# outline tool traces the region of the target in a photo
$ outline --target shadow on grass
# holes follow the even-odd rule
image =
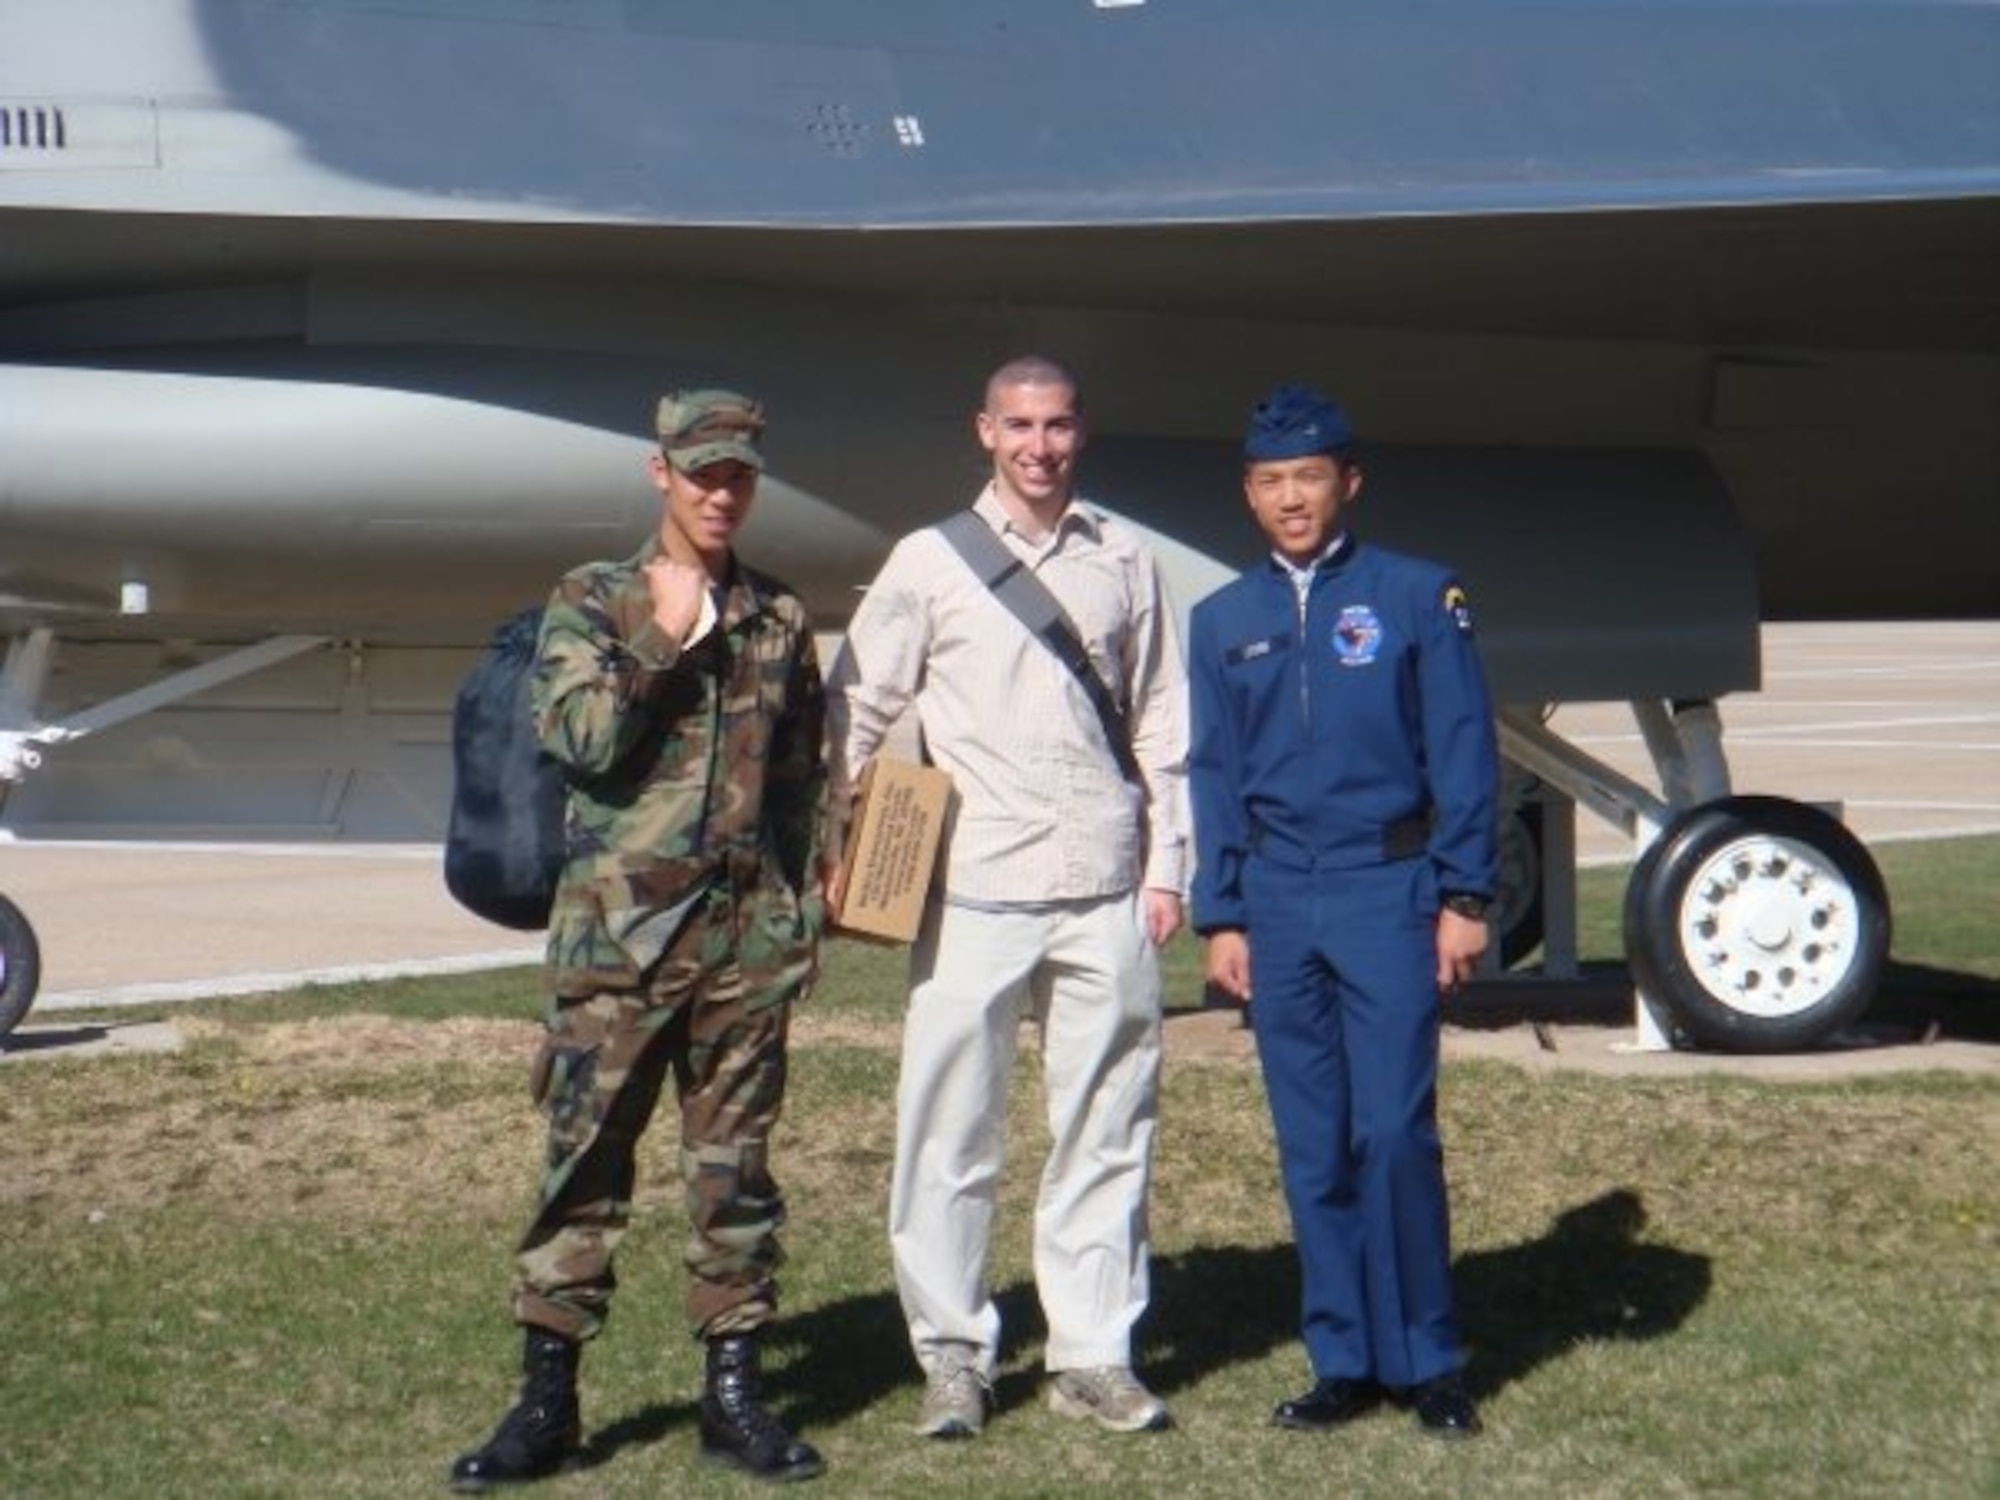
[[[1152,1306],[1138,1334],[1138,1360],[1148,1383],[1168,1395],[1230,1365],[1259,1358],[1294,1337],[1298,1306],[1296,1257],[1289,1247],[1204,1247],[1152,1258]],[[780,1377],[770,1382],[773,1398],[784,1398],[791,1416],[809,1426],[839,1423],[884,1399],[906,1396],[914,1408],[919,1379],[898,1300],[891,1291],[840,1300],[787,1319],[770,1331],[771,1348],[789,1356]],[[1002,1329],[993,1397],[995,1412],[1004,1413],[1037,1401],[1044,1377],[1039,1360],[1047,1329],[1032,1282],[1016,1281],[994,1292]]]
[[[1631,1027],[1633,1015],[1632,982],[1623,963],[1592,962],[1581,965],[1577,979],[1549,980],[1531,972],[1517,972],[1500,978],[1480,980],[1440,1001],[1440,1015],[1444,1023],[1470,1030],[1500,1030],[1536,1022],[1577,1027],[1598,1026],[1612,1031]]]
[[[1459,1313],[1472,1354],[1466,1377],[1482,1400],[1583,1344],[1611,1340],[1647,1340],[1671,1334],[1705,1300],[1712,1281],[1707,1257],[1639,1240],[1647,1217],[1638,1193],[1620,1188],[1568,1210],[1539,1238],[1504,1248],[1461,1255],[1455,1266]],[[1149,1383],[1169,1396],[1236,1364],[1257,1361],[1297,1340],[1299,1289],[1296,1255],[1289,1243],[1262,1247],[1203,1246],[1153,1259],[1153,1306],[1140,1332],[1139,1361]],[[883,1291],[845,1298],[784,1318],[768,1331],[767,1393],[789,1422],[808,1432],[837,1425],[888,1399],[906,1396],[914,1405],[917,1377],[896,1295]],[[1004,1329],[994,1407],[1003,1412],[1035,1401],[1043,1376],[1035,1360],[1046,1332],[1032,1285],[1018,1280],[995,1293]],[[626,1445],[656,1443],[696,1421],[695,1401],[653,1404],[592,1433],[584,1457],[585,1466],[601,1465]]]
[[[663,1441],[679,1428],[692,1428],[698,1419],[698,1403],[691,1401],[653,1404],[588,1433],[582,1452],[574,1467],[580,1470],[592,1469],[609,1462],[627,1446],[647,1446]]]
[[[1886,965],[1875,1000],[1844,1037],[1843,1044],[1899,1045],[1921,1040],[1947,1039],[2000,1044],[2000,978],[1893,960]],[[1543,980],[1528,972],[1479,982],[1441,1002],[1442,1020],[1467,1030],[1499,1030],[1536,1022],[1617,1030],[1633,1025],[1632,979],[1623,963],[1586,963],[1576,980]]]
[[[1703,1302],[1712,1282],[1707,1257],[1638,1241],[1647,1216],[1637,1193],[1621,1188],[1564,1212],[1543,1237],[1502,1249],[1462,1254],[1453,1266],[1459,1313],[1468,1344],[1475,1350],[1466,1374],[1475,1393],[1485,1398],[1580,1344],[1611,1339],[1646,1340],[1672,1333]],[[1183,1389],[1234,1363],[1253,1361],[1297,1340],[1300,1292],[1295,1250],[1288,1244],[1261,1248],[1205,1247],[1156,1261],[1153,1310],[1144,1329],[1142,1361],[1149,1381],[1165,1393]]]
[[[1152,1308],[1140,1332],[1140,1363],[1148,1383],[1165,1394],[1183,1390],[1232,1365],[1257,1361],[1297,1340],[1300,1300],[1297,1256],[1290,1243],[1263,1247],[1204,1246],[1154,1260]]]
[[[1549,980],[1528,972],[1481,980],[1440,1001],[1440,1017],[1445,1024],[1476,1031],[1501,1030],[1537,1022],[1614,1030],[1628,1028],[1632,1025],[1632,982],[1623,963],[1590,963],[1572,980]],[[1217,1010],[1235,1010],[1241,1015],[1244,1030],[1249,1029],[1249,1009],[1205,986],[1194,1004],[1168,1007],[1167,1019]]]
[[[1878,1023],[1909,1028],[1918,1033],[1979,1042],[2000,1043],[2000,979],[1913,963],[1892,961],[1887,967],[1878,997],[1864,1017],[1864,1026]]]
[[[34,1030],[0,1033],[0,1054],[25,1054],[81,1047],[107,1039],[111,1034],[109,1026],[90,1024],[63,1028],[40,1027]]]
[[[784,1314],[765,1331],[765,1393],[773,1409],[801,1435],[843,1422],[917,1380],[897,1296],[885,1291],[845,1298],[795,1314]],[[610,1461],[624,1446],[654,1444],[698,1423],[698,1398],[681,1401],[657,1402],[612,1421],[589,1435],[580,1466],[589,1469]],[[1024,1285],[999,1293],[1004,1320],[1017,1325],[1034,1297]]]
[[[1657,1338],[1672,1332],[1706,1299],[1713,1277],[1708,1257],[1638,1240],[1647,1216],[1639,1194],[1621,1187],[1564,1212],[1546,1235],[1527,1243],[1459,1256],[1454,1268],[1461,1325],[1472,1354],[1466,1370],[1468,1385],[1482,1398],[1528,1376],[1538,1367],[1584,1343]]]

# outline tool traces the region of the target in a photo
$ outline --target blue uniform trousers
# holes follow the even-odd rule
[[[1412,1386],[1461,1367],[1450,1271],[1448,1214],[1435,1107],[1438,1049],[1434,877],[1425,858],[1348,870],[1307,872],[1280,867],[1253,854],[1244,867],[1254,1028],[1302,1272],[1302,1336],[1316,1376],[1370,1379],[1391,1387]]]

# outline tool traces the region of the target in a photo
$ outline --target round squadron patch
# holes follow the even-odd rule
[[[1382,624],[1372,608],[1365,605],[1352,605],[1343,608],[1334,627],[1333,646],[1343,666],[1360,666],[1372,663],[1378,655],[1383,635]]]
[[[1470,634],[1473,629],[1473,619],[1468,594],[1458,583],[1452,582],[1446,586],[1441,597],[1442,606],[1460,632]]]

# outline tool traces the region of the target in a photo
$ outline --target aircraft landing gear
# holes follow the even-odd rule
[[[1499,962],[1502,969],[1513,969],[1541,947],[1545,937],[1543,878],[1544,848],[1544,809],[1539,802],[1528,801],[1503,814],[1498,841],[1499,865],[1494,922],[1500,949]]]
[[[1670,797],[1662,797],[1550,731],[1539,712],[1503,707],[1497,724],[1508,761],[1645,844],[1626,887],[1623,918],[1624,951],[1637,990],[1635,1050],[1658,1050],[1676,1039],[1738,1053],[1812,1050],[1855,1021],[1867,1008],[1887,966],[1891,924],[1888,894],[1871,856],[1837,818],[1815,807],[1778,797],[1730,795],[1717,718],[1708,704],[1633,705]],[[1550,896],[1544,908],[1545,952],[1574,954],[1574,890]],[[1565,821],[1544,816],[1543,842]],[[1552,852],[1541,863],[1546,878],[1562,861]]]
[[[1669,823],[1636,863],[1625,895],[1624,932],[1627,957],[1640,991],[1664,1003],[1678,1024],[1698,1043],[1732,1051],[1765,1053],[1811,1049],[1854,1021],[1870,1002],[1887,961],[1891,927],[1886,890],[1874,862],[1860,842],[1834,818],[1810,806],[1776,797],[1733,796],[1687,808]]]
[[[32,928],[18,906],[0,896],[0,1036],[5,1036],[25,1017],[38,989],[40,978],[40,959],[38,943]]]

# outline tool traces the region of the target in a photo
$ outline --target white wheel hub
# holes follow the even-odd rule
[[[1802,1012],[1823,1000],[1851,969],[1858,955],[1860,904],[1851,886],[1820,850],[1796,840],[1761,835],[1739,839],[1719,849],[1698,867],[1680,903],[1677,937],[1694,979],[1721,1004],[1753,1016],[1780,1017]]]

